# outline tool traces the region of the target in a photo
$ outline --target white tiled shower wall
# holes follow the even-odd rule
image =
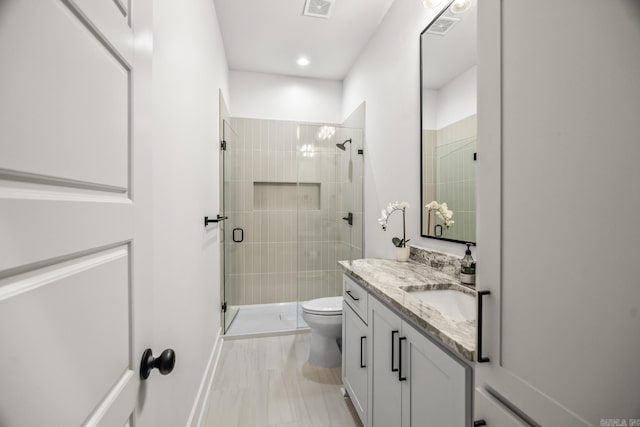
[[[337,150],[335,143],[341,141],[344,130],[334,125],[326,124],[336,132],[326,140],[318,136],[324,125],[285,121],[231,118],[231,126],[238,135],[236,144],[227,144],[225,172],[225,213],[230,217],[225,225],[228,235],[225,252],[227,302],[232,305],[259,304],[296,301],[341,294],[341,276],[337,264],[337,260],[361,256],[363,244],[354,245],[363,234],[353,232],[357,225],[361,230],[362,167],[349,167],[351,153]],[[360,215],[352,228],[341,220],[348,210]],[[235,228],[243,228],[244,238],[242,243],[232,243],[230,232]],[[359,174],[359,189],[354,191],[354,174]],[[354,198],[358,199],[359,211],[355,212]]]

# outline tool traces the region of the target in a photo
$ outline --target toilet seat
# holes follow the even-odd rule
[[[330,297],[320,298],[303,302],[302,308],[305,313],[326,316],[337,316],[342,315],[342,303],[343,299],[342,295],[337,297]]]

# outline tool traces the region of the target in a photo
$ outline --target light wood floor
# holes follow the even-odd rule
[[[292,335],[225,341],[213,382],[207,413],[203,427],[263,426],[274,427],[313,426],[324,427],[337,426],[341,427],[362,426],[348,398],[344,398],[341,393],[341,368],[326,369],[313,366],[307,362],[310,340],[310,333]]]

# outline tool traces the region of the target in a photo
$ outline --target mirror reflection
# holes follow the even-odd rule
[[[421,36],[421,190],[422,209],[421,226],[422,236],[462,242],[476,242],[475,160],[476,156],[477,100],[477,51],[476,47],[477,21],[477,11],[476,0],[462,2],[468,5],[463,8],[455,1],[422,32]]]

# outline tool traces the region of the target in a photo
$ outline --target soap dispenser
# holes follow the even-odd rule
[[[466,243],[467,247],[465,255],[461,261],[461,270],[460,279],[462,283],[468,285],[475,286],[475,275],[476,263],[474,260],[470,249],[471,243]]]

